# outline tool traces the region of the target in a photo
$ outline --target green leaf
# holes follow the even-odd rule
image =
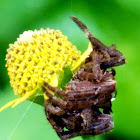
[[[59,88],[60,90],[62,82],[64,73],[64,71],[60,71],[60,70],[56,72],[58,80],[58,87],[56,88]]]
[[[64,90],[67,83],[71,80],[73,75],[69,65],[66,65],[64,69],[64,72],[62,80],[60,87],[61,88]]]
[[[44,106],[44,96],[42,95],[38,96],[36,96],[36,97],[33,101],[32,99],[33,102],[42,106]]]
[[[29,98],[28,100],[33,102],[42,106],[44,106],[44,98],[43,94],[44,94],[41,87],[43,86],[41,85],[39,90],[36,91],[34,95]]]

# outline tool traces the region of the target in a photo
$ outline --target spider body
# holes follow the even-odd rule
[[[113,123],[111,115],[109,115],[111,111],[111,102],[112,95],[116,90],[116,82],[112,73],[112,72],[106,70],[100,69],[99,59],[99,55],[95,50],[94,53],[95,54],[97,53],[96,57],[92,56],[94,57],[93,62],[88,62],[83,65],[76,73],[73,77],[73,79],[67,84],[66,89],[65,91],[60,90],[55,88],[51,86],[46,83],[44,83],[43,92],[50,98],[47,100],[45,100],[45,110],[47,118],[60,137],[61,139],[65,139],[80,135],[89,134],[95,135],[105,133],[110,131],[113,127]],[[51,92],[57,93],[60,97],[60,98],[57,97],[52,95]],[[102,108],[104,113],[109,113],[107,114],[102,114],[99,110],[99,108]],[[64,127],[65,127],[70,131],[64,131]],[[92,72],[96,70],[97,72],[95,75],[94,72]]]
[[[112,96],[116,91],[116,82],[114,78],[115,74],[115,70],[111,67],[121,65],[125,63],[125,59],[123,55],[117,50],[116,50],[114,45],[107,47],[98,40],[92,36],[85,25],[76,18],[72,16],[72,18],[86,34],[93,46],[93,50],[90,55],[85,61],[85,62],[73,76],[72,80],[67,84],[65,91],[52,87],[48,83],[44,83],[43,92],[49,97],[45,102],[45,111],[47,118],[62,140],[66,139],[81,135],[89,134],[96,135],[105,133],[110,131],[113,129],[113,125],[112,116],[110,115],[111,109],[111,100]],[[51,94],[52,92],[58,95],[59,97],[55,96]],[[111,71],[110,71],[106,68],[111,68]],[[66,131],[63,129],[65,128],[69,129]],[[100,108],[104,111],[101,113]]]

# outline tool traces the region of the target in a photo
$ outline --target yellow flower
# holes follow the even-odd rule
[[[37,90],[41,89],[43,82],[47,82],[51,85],[57,87],[58,83],[57,71],[61,71],[63,72],[65,65],[69,65],[72,71],[75,71],[81,64],[89,55],[91,53],[92,49],[91,44],[82,56],[81,52],[77,50],[76,46],[72,45],[72,43],[67,40],[67,37],[62,34],[59,30],[55,30],[47,28],[48,29],[43,29],[31,31],[25,31],[23,34],[22,33],[14,44],[10,44],[8,49],[7,51],[6,60],[6,64],[8,72],[8,74],[10,78],[10,83],[13,88],[14,92],[15,95],[19,95],[19,97],[3,106],[0,110],[1,111],[9,106],[15,107],[17,105],[23,101],[32,97],[34,97]]]

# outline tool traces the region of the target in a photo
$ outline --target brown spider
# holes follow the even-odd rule
[[[107,47],[98,40],[92,36],[85,25],[75,17],[71,17],[79,26],[82,29],[89,39],[93,46],[93,51],[90,56],[86,60],[85,64],[79,69],[73,77],[71,81],[67,85],[65,91],[60,90],[51,86],[44,82],[43,92],[50,98],[47,100],[45,100],[45,111],[47,118],[62,140],[74,137],[80,135],[90,134],[94,135],[101,134],[111,131],[113,129],[113,125],[112,116],[110,115],[111,109],[111,99],[114,92],[116,92],[116,82],[114,78],[115,74],[114,68],[110,71],[106,69],[111,67],[120,65],[125,63],[125,59],[121,52],[116,50],[114,45]],[[59,97],[54,96],[50,93],[52,92],[56,93]],[[99,108],[103,108],[103,113],[99,112]],[[64,128],[68,129],[65,132]]]

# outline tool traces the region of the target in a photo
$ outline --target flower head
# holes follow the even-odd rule
[[[35,95],[36,91],[36,90],[41,89],[43,82],[46,82],[53,86],[57,87],[58,83],[57,71],[61,71],[63,72],[65,66],[68,64],[73,72],[85,59],[89,55],[92,50],[90,46],[87,51],[81,56],[81,52],[77,50],[76,46],[72,45],[72,43],[67,40],[67,37],[62,34],[59,30],[55,30],[47,28],[46,30],[44,29],[37,30],[31,31],[25,31],[23,34],[22,33],[14,44],[10,44],[8,49],[7,51],[6,60],[6,64],[8,72],[8,74],[10,78],[10,83],[13,88],[15,95],[19,95],[19,98],[16,99],[10,102],[1,108],[0,111],[1,111],[9,106],[15,107],[16,105],[29,98]]]

